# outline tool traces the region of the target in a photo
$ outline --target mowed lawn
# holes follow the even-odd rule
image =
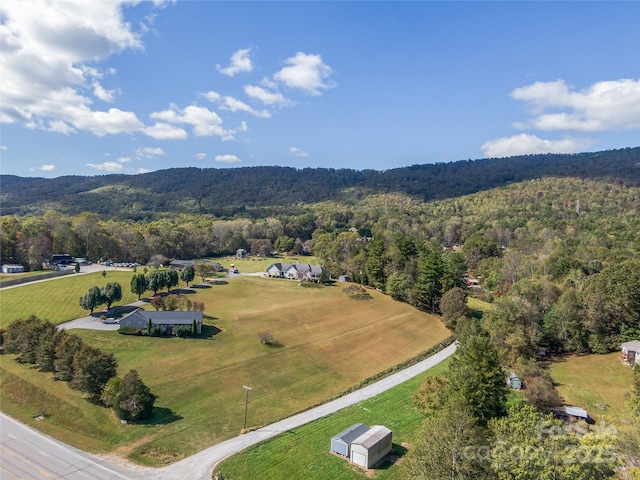
[[[19,399],[11,397],[3,380],[3,410],[8,400],[13,413],[47,431],[78,447],[104,452],[111,451],[150,464],[176,460],[238,434],[243,426],[245,385],[251,387],[248,417],[248,427],[262,426],[322,402],[366,378],[415,356],[448,337],[449,332],[438,319],[372,290],[370,300],[354,300],[345,295],[343,284],[321,287],[303,287],[293,281],[238,276],[228,281],[193,290],[192,299],[205,303],[205,322],[209,324],[208,332],[221,331],[206,339],[152,338],[120,335],[114,332],[75,330],[88,342],[116,355],[121,375],[134,368],[157,396],[155,425],[122,425],[106,410],[78,400],[77,393],[41,374],[15,364],[6,355],[2,363],[3,375],[13,381],[21,377],[42,392],[50,392],[62,405],[48,409],[46,421],[34,422],[27,417],[40,414],[37,402],[24,409],[17,407]],[[275,346],[261,344],[257,334],[265,331],[272,334]],[[82,432],[74,426],[75,418],[83,418]]]
[[[621,363],[619,351],[604,355],[597,355],[569,356],[553,362],[550,368],[550,373],[559,391],[564,398],[566,404],[585,408],[591,417],[598,421],[618,422],[624,414],[625,409],[626,393],[632,390],[632,369]]]
[[[56,325],[76,318],[87,316],[89,312],[80,307],[79,300],[91,287],[96,286],[101,288],[112,281],[121,284],[123,299],[115,305],[122,305],[136,301],[137,297],[130,292],[130,282],[134,272],[109,270],[104,278],[99,272],[89,274],[71,275],[50,280],[26,284],[11,288],[0,290],[0,327],[4,328],[16,318],[27,318],[31,315],[35,315],[42,319],[47,319]],[[104,306],[97,308],[94,313],[99,313]]]
[[[230,480],[267,479],[276,480],[302,478],[306,480],[354,480],[371,478],[371,473],[375,472],[374,478],[379,480],[400,478],[400,469],[398,465],[411,444],[418,429],[425,417],[412,405],[411,392],[416,391],[428,375],[440,375],[448,365],[448,360],[418,376],[375,397],[346,408],[327,417],[292,430],[254,446],[226,460],[216,467],[215,471],[223,473],[223,478]],[[365,423],[370,426],[375,425],[384,425],[392,431],[393,450],[391,458],[374,470],[366,471],[349,463],[346,459],[330,453],[330,438],[356,423]]]

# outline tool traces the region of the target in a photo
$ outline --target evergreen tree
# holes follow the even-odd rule
[[[151,393],[149,388],[144,384],[135,370],[130,370],[122,379],[120,383],[120,392],[116,402],[113,407],[118,418],[135,421],[144,419],[150,417],[153,412],[153,406],[157,397]]]
[[[366,245],[366,261],[365,268],[369,285],[376,287],[374,288],[384,289],[386,284],[385,269],[385,251],[384,238],[382,234],[378,234]]]
[[[195,269],[193,266],[189,265],[184,267],[180,273],[180,279],[186,283],[187,287],[189,286],[189,282],[193,281],[195,277]]]
[[[164,279],[164,284],[167,289],[168,294],[171,288],[177,286],[179,282],[179,274],[174,270],[170,269],[164,271],[162,275],[163,275]]]
[[[90,311],[92,315],[96,307],[105,303],[105,300],[100,289],[96,286],[92,287],[80,298],[79,303],[82,308]]]
[[[418,261],[418,275],[415,287],[416,293],[417,306],[425,310],[429,310],[434,314],[439,305],[442,294],[442,280],[444,269],[440,246],[436,243],[429,244],[428,250],[420,255]]]
[[[156,270],[152,270],[146,274],[146,277],[148,289],[154,292],[154,295],[157,295],[158,291],[166,286],[165,281],[165,276],[160,272]]]
[[[461,288],[455,287],[446,292],[442,297],[440,304],[440,306],[443,316],[443,320],[448,329],[455,330],[459,321],[469,317],[469,309],[467,305],[467,300],[465,292]]]
[[[40,371],[47,372],[55,372],[55,356],[56,350],[66,334],[65,330],[56,330],[52,324],[50,329],[45,329],[41,332],[40,336],[38,349],[36,355],[36,362]]]
[[[75,370],[74,365],[74,361],[75,355],[83,348],[83,342],[82,338],[75,334],[65,334],[56,349],[54,365],[54,377],[56,380],[69,381],[73,378]]]
[[[131,292],[137,295],[138,300],[140,300],[142,294],[148,290],[147,279],[144,274],[133,274],[131,281]]]
[[[100,399],[105,386],[110,378],[114,377],[117,372],[117,361],[112,353],[105,353],[96,348],[86,345],[84,345],[80,351],[76,353],[73,364],[74,370],[73,378],[71,379],[70,386],[84,393],[88,394],[90,400],[95,402]]]
[[[101,292],[103,299],[106,304],[107,310],[109,310],[112,304],[121,300],[122,298],[122,289],[120,284],[113,282],[109,282],[102,288]]]
[[[16,354],[16,362],[23,363],[35,364],[39,347],[41,340],[41,334],[46,331],[49,336],[52,336],[55,328],[48,320],[42,320],[33,315],[26,319],[16,319],[8,326],[4,335],[4,347],[8,353],[12,353]]]
[[[461,396],[469,406],[474,415],[484,425],[489,419],[501,416],[505,411],[505,404],[507,393],[506,376],[501,366],[497,352],[491,344],[489,338],[484,335],[472,334],[461,339],[459,348],[454,355],[450,364],[448,378],[450,387],[456,394]]]

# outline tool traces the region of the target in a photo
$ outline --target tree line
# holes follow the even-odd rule
[[[24,319],[15,319],[3,333],[3,345],[7,353],[15,354],[18,363],[35,365],[39,371],[52,373],[55,380],[68,382],[70,387],[86,395],[89,401],[113,409],[118,418],[125,420],[141,420],[151,416],[156,398],[139,377],[135,370],[131,370],[121,378],[117,376],[117,361],[112,353],[106,353],[95,347],[86,344],[81,337],[57,328],[47,320],[42,320],[35,316]]]

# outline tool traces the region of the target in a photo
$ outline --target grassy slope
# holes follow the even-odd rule
[[[64,384],[50,381],[48,376],[16,364],[6,355],[2,360],[2,408],[27,421],[44,409],[50,416],[35,426],[50,429],[50,433],[74,445],[97,451],[116,451],[152,464],[164,456],[175,459],[236,435],[242,426],[244,410],[244,384],[252,387],[249,426],[263,425],[323,401],[365,378],[414,356],[447,337],[449,333],[437,319],[373,291],[371,300],[352,300],[342,292],[343,285],[317,288],[302,288],[295,282],[254,277],[238,277],[227,283],[197,290],[193,298],[206,304],[205,321],[221,329],[220,333],[209,339],[161,339],[119,335],[112,332],[78,331],[89,343],[116,354],[122,375],[132,368],[137,370],[145,382],[158,397],[156,421],[161,421],[159,426],[134,425],[122,426],[105,410],[100,410],[84,401]],[[24,378],[43,395],[21,397],[19,391],[26,391],[30,385],[22,385],[16,395],[4,386],[15,379],[12,375]],[[270,331],[281,347],[268,347],[258,342],[257,333]],[[44,391],[58,398],[65,408],[46,403]],[[83,430],[79,431],[74,425],[74,418],[84,418]]]
[[[624,413],[625,394],[632,389],[632,370],[620,362],[618,352],[602,355],[569,356],[552,363],[550,373],[553,379],[557,384],[557,388],[564,398],[567,404],[585,408],[596,421],[618,422]]]
[[[115,305],[121,305],[133,302],[138,298],[130,292],[130,283],[133,272],[117,271],[109,271],[104,279],[99,272],[89,274],[71,275],[41,282],[26,284],[21,286],[0,291],[0,327],[5,327],[16,318],[26,318],[33,314],[43,319],[49,319],[52,323],[57,324],[80,317],[86,316],[88,312],[79,306],[79,299],[92,286],[102,287],[110,282],[121,283],[123,299]],[[98,314],[103,305],[96,310]]]
[[[220,464],[216,470],[222,472],[225,479],[235,480],[259,478],[264,479],[279,479],[302,478],[306,480],[323,480],[329,478],[333,480],[354,480],[367,478],[364,470],[350,464],[344,459],[330,453],[330,438],[353,424],[362,422],[370,425],[385,425],[393,431],[393,446],[395,455],[401,455],[423,419],[423,415],[413,408],[410,393],[418,388],[426,375],[420,375],[380,395],[347,408],[332,415],[283,434],[243,451]],[[375,479],[392,479],[399,478],[398,465],[388,462],[376,470]],[[429,376],[439,374],[449,362],[444,362],[426,372]]]

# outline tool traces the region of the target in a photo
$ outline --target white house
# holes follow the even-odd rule
[[[295,280],[301,280],[317,282],[323,282],[329,280],[329,273],[319,265],[311,265],[304,263],[289,264],[287,263],[273,263],[266,270],[268,277],[285,278]]]

